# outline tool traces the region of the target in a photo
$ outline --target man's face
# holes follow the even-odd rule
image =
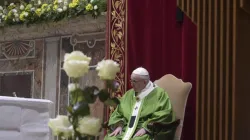
[[[139,92],[146,87],[147,83],[148,82],[144,79],[142,79],[138,76],[140,75],[132,74],[131,76],[131,80],[130,81],[131,85],[135,91],[135,92]]]

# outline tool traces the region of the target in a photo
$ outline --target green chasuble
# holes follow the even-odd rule
[[[138,103],[138,97],[136,101],[135,93],[136,92],[132,89],[126,92],[122,98],[120,99],[120,103],[117,107],[115,111],[111,114],[110,119],[108,124],[113,130],[110,130],[104,139],[105,140],[122,140],[125,134],[131,124],[130,120],[132,119],[135,121],[132,121],[132,125],[137,123],[137,124],[132,131],[132,136],[129,140],[149,140],[153,138],[149,135],[151,131],[147,128],[147,124],[154,122],[170,123],[176,120],[175,119],[175,118],[170,100],[165,90],[159,87],[155,87],[148,95],[141,100],[142,102],[140,107],[139,108],[137,117],[139,118],[135,120],[132,116],[133,110],[138,108],[135,108],[137,101]],[[109,134],[115,129],[118,124],[123,124],[123,130],[121,135],[119,134],[116,136],[109,136]],[[137,137],[133,137],[137,131],[141,129],[141,128],[145,128],[149,133],[142,136]],[[174,135],[174,130],[165,134],[165,138],[167,137],[171,139],[164,139],[167,140],[172,140]]]

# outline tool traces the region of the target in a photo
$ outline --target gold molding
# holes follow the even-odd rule
[[[120,71],[116,77],[116,80],[120,85],[117,92],[112,94],[112,96],[115,96],[120,97],[125,93],[127,86],[127,35],[127,0],[109,0],[109,10],[108,15],[109,13],[109,19],[108,23],[109,25],[108,42],[108,46],[107,51],[108,49],[108,55],[107,53],[108,58],[114,60],[120,64]],[[111,112],[115,108],[110,108]]]

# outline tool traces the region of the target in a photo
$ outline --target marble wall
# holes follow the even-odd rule
[[[83,16],[74,19],[61,21],[61,22],[36,25],[28,27],[19,25],[5,28],[4,30],[0,30],[0,95],[9,96],[13,96],[12,92],[16,92],[16,95],[20,97],[27,97],[44,99],[48,99],[55,103],[55,109],[53,112],[52,117],[58,114],[67,115],[66,107],[68,104],[69,97],[67,87],[70,81],[63,69],[62,70],[64,54],[69,53],[75,50],[79,50],[92,58],[90,65],[94,66],[100,61],[105,58],[105,42],[106,16],[102,16],[97,19],[87,16]],[[88,74],[81,78],[81,87],[94,85],[102,89],[104,85],[94,70],[90,70]],[[97,117],[104,119],[104,105],[99,101],[98,101],[91,105],[91,115]],[[100,137],[101,140],[103,138],[103,134]]]
[[[65,53],[69,53],[75,50],[79,50],[81,51],[88,56],[92,58],[90,64],[92,66],[96,65],[98,62],[105,58],[105,33],[103,32],[95,32],[97,33],[83,34],[77,34],[70,36],[65,36],[61,37],[60,42],[60,56],[59,60],[60,60],[59,82],[59,103],[58,110],[59,114],[65,114],[67,113],[65,109],[67,105],[69,97],[67,87],[70,80],[67,76],[64,70],[62,69],[64,56]],[[86,75],[81,79],[80,84],[83,89],[86,86],[90,86],[94,85],[100,88],[102,88],[104,85],[97,75],[97,74],[95,70],[90,70],[87,75]],[[98,100],[94,103],[95,104],[90,105],[91,109],[91,115],[100,118],[104,118],[104,107],[103,103]],[[102,139],[105,133],[101,133],[100,139]]]
[[[63,58],[65,53],[69,53],[75,50],[79,50],[81,51],[88,56],[92,58],[90,65],[93,66],[97,64],[100,61],[105,58],[105,33],[103,32],[96,32],[98,33],[82,34],[76,34],[71,36],[67,36],[61,37],[60,44],[61,44],[60,49],[60,74],[59,79],[60,77],[59,107],[59,113],[62,114],[66,114],[65,106],[64,102],[68,102],[68,95],[67,86],[70,81],[70,80],[66,75],[66,74],[62,68],[63,64]],[[94,70],[90,70],[88,74],[84,76],[81,80],[81,87],[94,85],[101,88],[103,87],[103,85],[102,81],[98,78],[97,74]],[[103,108],[99,105],[98,101],[92,108],[93,115],[98,116],[102,115],[104,111],[97,110]]]
[[[31,90],[30,88],[30,93],[26,94],[30,94],[32,98],[43,98],[43,84],[42,86],[43,80],[43,72],[44,67],[43,63],[44,59],[44,46],[43,48],[44,43],[43,39],[39,39],[35,40],[28,40],[20,41],[4,42],[0,43],[0,77],[2,76],[15,75],[25,75],[30,74],[32,79],[30,83],[20,82],[16,84],[20,84],[24,86],[28,84],[30,84]],[[13,90],[13,91],[17,92],[17,97],[18,95],[18,91]]]
[[[30,75],[32,79],[28,82],[18,82],[19,86],[24,87],[31,88],[25,90],[30,92],[26,94],[29,94],[31,98],[38,98],[49,99],[55,103],[55,108],[53,116],[56,116],[57,114],[66,115],[67,113],[66,108],[68,104],[69,97],[67,87],[70,81],[65,72],[62,68],[65,53],[69,53],[75,50],[79,50],[88,56],[92,58],[90,65],[93,66],[97,64],[100,61],[105,58],[105,32],[94,32],[96,33],[80,34],[76,34],[64,36],[47,38],[32,40],[18,41],[2,42],[0,45],[0,77],[3,76],[13,75],[17,77],[17,76],[22,75]],[[81,78],[81,87],[89,86],[94,85],[100,88],[102,88],[104,85],[97,75],[96,70],[90,70],[88,74]],[[103,118],[104,116],[104,106],[99,100],[91,105],[91,114],[96,117]],[[13,85],[7,85],[11,90],[16,87]],[[20,91],[15,91],[18,97]],[[8,96],[12,96],[11,92]],[[6,80],[5,82],[5,87],[6,86]],[[21,96],[24,97],[29,97],[27,96]]]

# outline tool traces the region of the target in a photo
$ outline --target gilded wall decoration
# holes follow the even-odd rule
[[[118,91],[111,96],[116,96],[120,97],[124,94],[127,87],[127,77],[126,79],[127,72],[126,68],[127,58],[126,53],[127,47],[126,48],[127,41],[126,43],[127,36],[126,38],[127,30],[127,0],[110,0],[109,2],[109,6],[108,13],[109,19],[108,24],[109,22],[109,27],[108,32],[109,30],[108,38],[109,42],[108,43],[108,58],[114,60],[120,64],[120,72],[117,76],[116,79],[119,83],[120,85]],[[115,109],[111,107],[110,110],[111,112]]]

